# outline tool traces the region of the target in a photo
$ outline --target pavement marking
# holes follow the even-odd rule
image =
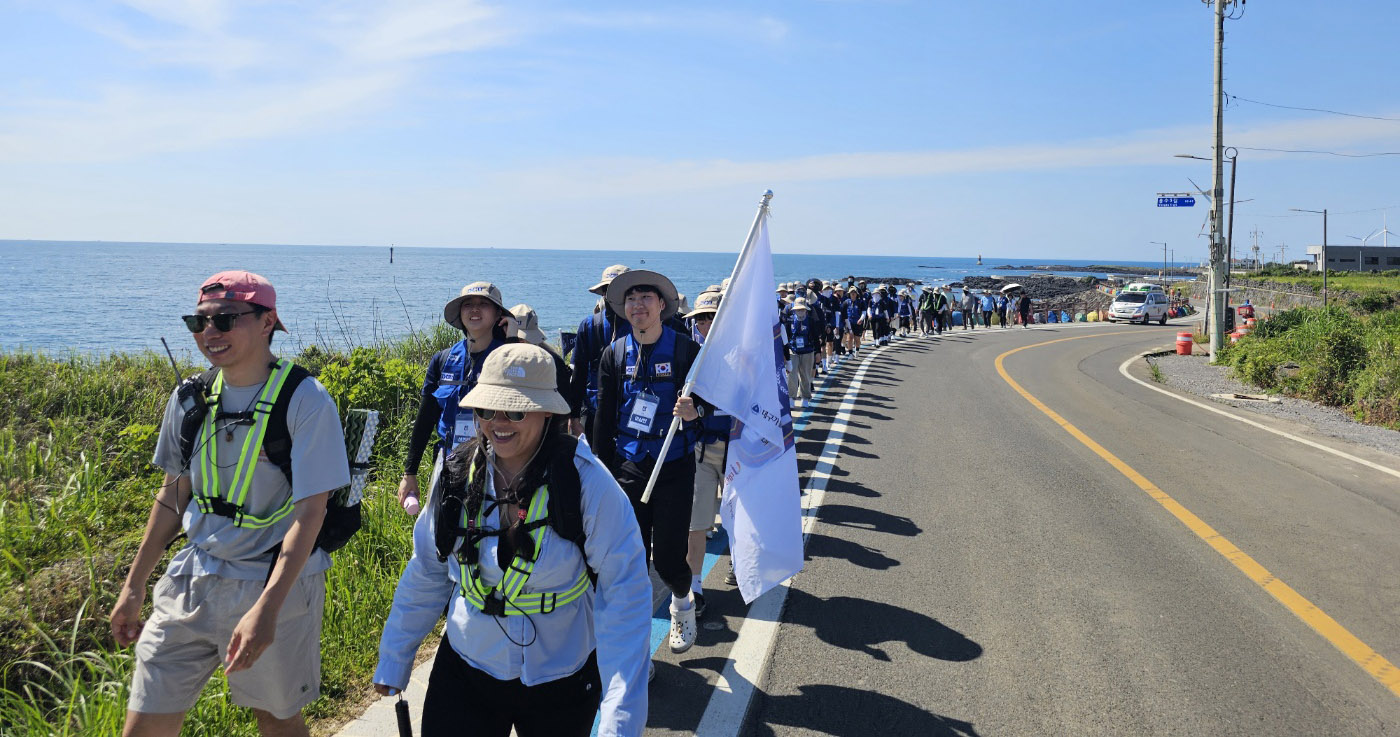
[[[792,581],[788,579],[756,599],[745,614],[725,666],[717,680],[710,700],[694,733],[698,737],[726,737],[740,733],[754,693],[763,676],[775,644],[782,611]],[[804,544],[810,533],[840,452],[841,444],[867,369],[883,351],[904,341],[876,348],[864,357],[849,384],[837,413],[833,418],[827,440],[808,481],[804,496],[803,522]]]
[[[1269,571],[1222,535],[1135,470],[1032,395],[1011,377],[1004,367],[1004,358],[1021,351],[1066,341],[1110,335],[1115,333],[1100,333],[1092,335],[1070,337],[1033,344],[1007,351],[996,357],[995,364],[998,373],[1016,392],[1130,480],[1248,577],[1395,695],[1400,698],[1400,670],[1380,654],[1352,634],[1347,629]]]
[[[1133,361],[1145,358],[1146,354],[1141,354],[1125,360],[1119,367],[1120,374],[1144,387],[1214,413],[1227,417],[1279,436],[1287,438],[1308,446],[1395,477],[1400,479],[1400,471],[1305,438],[1266,425],[1248,418],[1153,385],[1129,374],[1127,368]]]

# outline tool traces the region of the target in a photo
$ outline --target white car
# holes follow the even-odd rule
[[[1147,284],[1132,284],[1116,295],[1108,311],[1108,321],[1113,322],[1121,321],[1146,323],[1155,319],[1160,324],[1165,325],[1168,317],[1169,309],[1169,299],[1160,286]]]

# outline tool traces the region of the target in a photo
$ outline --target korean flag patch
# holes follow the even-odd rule
[[[655,376],[660,377],[669,377],[672,373],[672,366],[670,362],[659,362],[654,365]]]

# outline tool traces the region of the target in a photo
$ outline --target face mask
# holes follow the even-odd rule
[[[828,298],[833,296],[833,290],[823,290],[823,296]]]

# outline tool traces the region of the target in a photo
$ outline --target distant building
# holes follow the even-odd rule
[[[1329,244],[1327,248],[1327,270],[1332,271],[1383,271],[1400,269],[1400,247],[1336,245]],[[1307,253],[1311,258],[1309,270],[1317,271],[1321,269],[1322,246],[1307,246]]]

